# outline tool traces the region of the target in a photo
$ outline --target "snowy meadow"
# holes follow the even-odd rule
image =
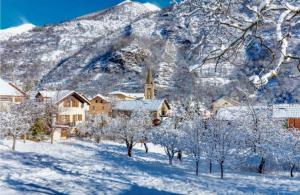
[[[272,111],[266,107],[257,106],[251,107],[239,107],[239,111],[230,109],[220,109],[217,114],[208,118],[202,116],[195,105],[184,109],[177,109],[158,124],[152,124],[151,114],[143,110],[136,110],[130,116],[120,115],[113,118],[106,118],[101,115],[91,116],[86,120],[76,126],[81,131],[64,141],[51,139],[52,131],[37,133],[44,136],[44,140],[31,140],[20,139],[24,133],[32,136],[38,129],[39,120],[20,120],[19,115],[37,117],[36,110],[32,114],[28,108],[26,112],[11,112],[3,115],[0,127],[3,133],[0,148],[0,166],[1,170],[0,189],[5,194],[254,194],[300,194],[299,153],[300,131],[295,129],[287,129],[284,122],[272,120]],[[17,106],[18,110],[23,110]]]
[[[172,166],[168,165],[168,159],[165,154],[163,148],[157,145],[149,144],[149,153],[146,154],[142,145],[138,143],[134,149],[133,158],[129,158],[126,154],[127,150],[125,146],[114,142],[104,141],[99,144],[88,141],[73,139],[52,144],[49,142],[38,143],[29,141],[18,143],[17,148],[18,152],[12,152],[9,147],[11,144],[11,140],[6,140],[0,144],[0,165],[1,169],[0,186],[2,194],[298,194],[300,191],[300,177],[290,178],[286,172],[278,171],[274,170],[263,174],[247,171],[242,172],[230,167],[231,163],[224,163],[227,170],[224,180],[220,179],[217,163],[213,165],[212,174],[208,173],[207,161],[201,160],[199,177],[194,175],[194,162],[188,157],[184,155],[182,161],[175,159]]]

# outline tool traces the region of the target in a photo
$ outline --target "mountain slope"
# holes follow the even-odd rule
[[[253,86],[249,85],[247,77],[262,69],[267,69],[264,65],[268,59],[264,59],[263,50],[259,50],[256,46],[248,47],[236,57],[239,63],[223,63],[217,67],[212,63],[207,63],[197,70],[190,72],[190,68],[200,63],[202,56],[207,52],[210,45],[201,42],[201,37],[204,32],[213,30],[204,25],[200,16],[189,16],[188,14],[192,8],[185,4],[160,10],[144,4],[127,1],[109,9],[80,17],[60,24],[34,28],[30,31],[1,42],[0,50],[1,60],[1,76],[8,79],[15,79],[26,85],[31,85],[33,81],[37,88],[75,89],[90,95],[108,92],[112,90],[125,90],[139,92],[143,91],[144,74],[145,66],[152,66],[154,71],[157,93],[157,97],[164,97],[175,98],[189,94],[193,94],[197,97],[212,97],[206,103],[223,95],[239,97],[235,87],[248,89],[254,93]],[[296,66],[285,66],[279,76],[271,81],[268,85],[256,92],[260,101],[275,102],[298,102],[300,92],[298,72]],[[291,47],[294,51],[299,51],[300,33],[295,25],[294,33],[296,38]],[[267,31],[270,43],[274,40],[271,26]],[[211,13],[206,13],[204,9],[202,18],[209,17]],[[249,58],[250,55],[259,57]]]

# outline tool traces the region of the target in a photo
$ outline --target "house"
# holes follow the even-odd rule
[[[68,134],[73,132],[75,130],[75,126],[86,119],[86,114],[88,111],[90,103],[88,99],[84,96],[74,91],[66,90],[56,91],[52,91],[44,90],[37,93],[35,97],[37,102],[43,102],[52,104],[57,105],[57,113],[54,119],[55,133],[54,131],[55,137],[67,138]]]
[[[111,99],[120,100],[132,100],[143,99],[144,97],[144,93],[131,93],[119,91],[115,91],[110,93],[109,92],[109,96]]]
[[[161,120],[163,116],[164,117],[166,116],[170,109],[170,107],[167,101],[163,99],[158,99],[160,100],[146,100],[120,101],[116,102],[112,109],[113,111],[113,117],[122,114],[130,115],[133,112],[139,110],[143,110],[148,112],[152,114],[153,118],[153,120],[156,119]]]
[[[212,111],[215,113],[218,109],[222,108],[229,107],[239,106],[240,104],[239,102],[233,99],[226,96],[223,96],[223,97],[217,100],[212,103]]]
[[[98,114],[104,114],[108,116],[111,116],[112,114],[112,109],[111,100],[107,97],[100,94],[98,94],[95,96],[90,100],[89,113],[93,115]]]
[[[276,120],[286,120],[288,128],[296,128],[300,130],[300,104],[275,104],[277,105],[273,105],[273,119]]]
[[[20,103],[26,99],[27,97],[26,93],[24,92],[15,85],[11,83],[7,82],[0,78],[0,102],[1,104],[14,103]]]

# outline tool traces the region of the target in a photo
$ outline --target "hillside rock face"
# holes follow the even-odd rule
[[[243,60],[244,64],[222,64],[216,68],[213,64],[207,64],[193,72],[189,72],[189,67],[197,63],[197,58],[193,57],[199,55],[202,46],[197,45],[201,26],[186,27],[184,13],[185,7],[171,7],[161,10],[154,10],[142,4],[133,2],[124,2],[124,3],[103,11],[90,14],[60,24],[34,28],[26,33],[14,36],[7,40],[0,41],[0,76],[5,79],[19,81],[24,87],[34,84],[34,89],[48,88],[59,89],[75,89],[90,95],[101,93],[106,93],[112,90],[123,90],[137,92],[142,92],[145,75],[145,66],[152,66],[153,70],[158,97],[174,98],[191,94],[201,97],[210,96],[214,99],[222,95],[237,96],[235,90],[236,86],[248,88],[248,81],[240,75],[248,76],[254,72],[257,65],[255,61]],[[300,87],[297,67],[287,67],[280,76],[259,92],[262,96],[261,100],[274,101],[297,101]],[[296,48],[300,46],[296,44]]]

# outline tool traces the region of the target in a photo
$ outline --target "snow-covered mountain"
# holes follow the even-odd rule
[[[7,40],[0,40],[0,51],[1,59],[0,76],[9,79],[13,78],[22,82],[27,86],[33,84],[37,87],[76,89],[90,95],[108,92],[112,90],[126,90],[136,92],[142,92],[146,66],[150,64],[153,68],[158,96],[168,97],[169,94],[189,94],[199,90],[199,94],[204,93],[216,98],[222,95],[230,95],[235,96],[235,86],[248,87],[247,80],[240,74],[251,75],[256,69],[256,62],[243,60],[244,66],[240,64],[224,64],[215,68],[214,64],[207,64],[193,72],[189,72],[189,67],[193,66],[200,60],[196,58],[202,51],[204,46],[199,45],[200,33],[205,30],[197,20],[184,13],[190,8],[183,5],[161,9],[154,5],[148,3],[144,4],[130,1],[126,1],[118,5],[106,10],[93,13],[59,24],[33,28],[27,32],[11,37]],[[299,80],[297,68],[288,68],[276,79],[258,93],[266,94],[267,99],[282,101],[296,101],[299,94]],[[186,20],[194,20],[194,25],[187,26]]]
[[[9,29],[0,30],[0,41],[8,40],[8,39],[20,34],[24,33],[28,31],[29,31],[35,27],[35,25],[28,23],[27,23],[20,25],[20,26],[8,28]]]

